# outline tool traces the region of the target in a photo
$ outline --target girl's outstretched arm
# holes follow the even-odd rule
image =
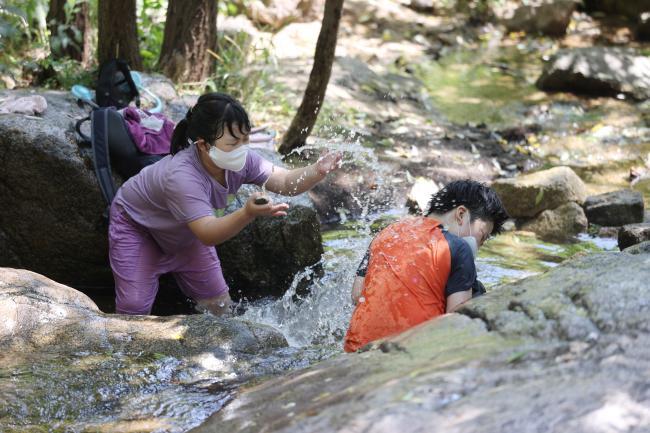
[[[329,152],[322,155],[317,162],[308,166],[289,170],[275,166],[271,175],[267,181],[265,186],[267,190],[280,194],[288,196],[294,196],[309,190],[319,182],[325,178],[327,174],[340,166],[342,155],[338,152]]]

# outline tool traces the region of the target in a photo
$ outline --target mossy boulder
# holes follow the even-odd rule
[[[555,209],[544,210],[538,216],[522,224],[521,229],[525,231],[530,231],[535,233],[542,239],[553,241],[560,241],[565,240],[579,233],[583,232],[587,229],[588,223],[587,218],[581,206],[574,202],[570,202],[560,206]]]
[[[240,320],[219,318],[207,314],[163,317],[103,314],[90,299],[80,292],[29,271],[0,267],[0,346],[2,362],[0,369],[0,431],[9,433],[45,431],[92,431],[114,432],[135,431],[184,431],[227,402],[235,386],[258,375],[271,374],[283,369],[282,364],[266,361],[279,350],[286,350],[287,343],[280,333],[269,327]]]
[[[523,175],[514,178],[498,179],[491,185],[498,194],[511,217],[518,218],[529,218],[537,215],[544,210],[557,208],[562,205],[571,202],[582,204],[585,200],[587,195],[584,183],[571,168],[562,166]]]
[[[523,5],[517,8],[512,17],[504,21],[504,23],[508,31],[513,32],[523,31],[527,33],[559,37],[564,35],[569,24],[573,13],[576,8],[576,2],[572,0],[551,0],[528,5]]]

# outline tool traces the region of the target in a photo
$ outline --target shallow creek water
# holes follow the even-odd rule
[[[247,379],[234,375],[216,377],[211,365],[190,364],[185,360],[151,354],[117,353],[108,350],[102,353],[78,353],[64,357],[44,353],[24,358],[2,358],[0,369],[0,431],[26,432],[141,431],[182,432],[198,424],[229,401],[235,388]],[[450,53],[439,62],[420,66],[419,75],[424,78],[437,107],[451,120],[462,123],[485,123],[494,128],[538,124],[539,128],[518,151],[537,155],[550,165],[565,164],[575,167],[594,193],[626,186],[629,167],[642,164],[650,151],[650,133],[643,120],[650,107],[613,99],[584,99],[566,95],[547,95],[536,90],[533,84],[541,69],[539,51],[549,47],[526,45]],[[310,294],[297,296],[293,287],[282,299],[257,302],[248,306],[244,319],[273,326],[284,334],[291,346],[258,361],[251,371],[254,375],[265,376],[305,366],[338,353],[352,310],[350,290],[356,269],[376,230],[405,212],[401,209],[394,209],[381,215],[364,215],[360,221],[350,221],[324,230],[325,253],[322,259],[324,275],[318,278],[307,268],[297,279],[310,279]],[[585,235],[572,244],[548,244],[527,233],[509,232],[487,243],[481,250],[477,261],[479,277],[490,290],[498,290],[498,284],[543,272],[573,255],[617,248],[614,240],[593,238]],[[366,163],[376,163],[366,148],[363,158]]]

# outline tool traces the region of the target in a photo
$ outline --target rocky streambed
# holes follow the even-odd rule
[[[484,297],[472,301],[459,312],[430,321],[397,337],[376,344],[362,353],[340,355],[319,364],[240,391],[237,399],[192,432],[414,432],[444,431],[461,432],[501,432],[578,431],[591,432],[642,431],[650,428],[650,388],[648,380],[650,331],[647,320],[650,309],[650,255],[621,253],[592,254],[563,264],[545,274],[500,287]]]

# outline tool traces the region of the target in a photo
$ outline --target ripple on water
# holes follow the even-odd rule
[[[103,353],[86,352],[66,355],[51,353],[31,354],[22,358],[3,359],[0,375],[0,431],[23,431],[35,425],[47,431],[58,430],[71,432],[92,431],[127,431],[137,426],[141,431],[180,432],[198,424],[225,404],[230,397],[230,392],[210,393],[209,382],[183,381],[182,372],[190,367],[174,357],[113,352]]]

